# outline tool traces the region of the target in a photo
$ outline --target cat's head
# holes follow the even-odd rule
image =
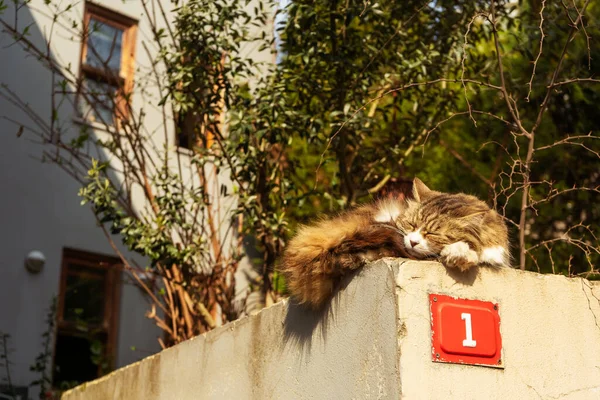
[[[477,241],[480,230],[479,228],[484,214],[490,210],[486,205],[474,197],[463,194],[449,194],[437,192],[430,189],[421,181],[415,177],[413,188],[413,199],[408,200],[406,210],[395,221],[397,226],[404,234],[404,242],[407,252],[416,258],[425,258],[438,256],[443,248],[447,245],[461,241],[471,244]]]

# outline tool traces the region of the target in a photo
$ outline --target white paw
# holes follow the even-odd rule
[[[463,242],[458,242],[445,246],[440,253],[442,263],[447,267],[453,268],[457,268],[464,271],[478,264],[479,260],[476,252],[470,249],[467,243]]]
[[[481,252],[481,257],[480,262],[492,265],[493,266],[506,266],[509,264],[508,259],[509,258],[506,250],[501,246],[496,246],[492,247],[484,248],[482,254]]]
[[[441,252],[441,255],[445,257],[456,258],[462,258],[477,263],[478,259],[476,252],[470,249],[468,244],[464,242],[458,242],[451,244],[444,247]]]

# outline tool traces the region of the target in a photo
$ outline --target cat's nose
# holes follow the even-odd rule
[[[410,240],[411,247],[415,247],[418,243],[417,241]]]

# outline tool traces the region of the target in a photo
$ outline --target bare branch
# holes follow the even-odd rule
[[[546,0],[542,0],[540,12],[539,11],[540,19],[539,29],[540,31],[540,41],[538,54],[533,62],[533,70],[529,82],[529,88],[526,100],[528,103],[530,100],[530,96],[531,94],[533,81],[536,73],[537,64],[542,54],[543,50],[543,45],[545,34],[543,28],[544,17],[543,14],[545,8]]]
[[[600,79],[590,78],[572,78],[574,79],[569,79],[564,81],[558,82],[552,84],[547,86],[549,89],[564,85],[567,85],[573,83],[579,82],[583,82],[600,83]]]

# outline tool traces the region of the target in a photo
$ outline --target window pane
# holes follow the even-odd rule
[[[102,323],[104,316],[104,312],[106,280],[106,275],[99,270],[78,266],[69,266],[67,275],[63,315],[64,321],[79,321],[87,324],[98,325]]]
[[[92,343],[88,338],[58,333],[56,340],[56,344],[54,360],[53,386],[59,388],[64,385],[70,386],[92,380],[98,377],[98,366],[93,362]]]
[[[198,116],[193,111],[189,110],[187,111],[178,113],[176,120],[177,140],[177,144],[179,147],[188,149],[192,150],[193,148],[194,141],[196,137],[196,129],[201,125]]]
[[[83,81],[82,90],[85,96],[81,105],[82,109],[81,111],[85,119],[86,119],[112,125],[114,118],[115,100],[117,89],[117,87],[103,82],[85,78]]]
[[[89,34],[87,42],[87,50],[85,63],[90,66],[101,69],[108,69],[114,72],[119,73],[121,62],[122,40],[123,31],[119,29],[103,23],[91,18],[89,28]]]

